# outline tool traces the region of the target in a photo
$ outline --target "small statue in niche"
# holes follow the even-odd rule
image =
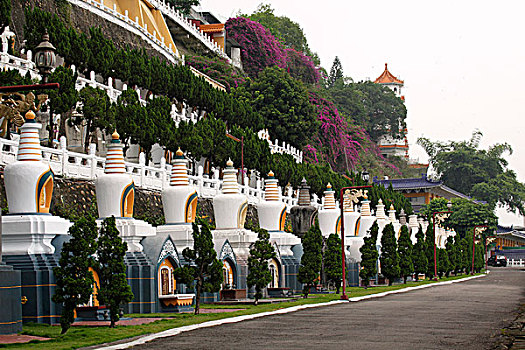
[[[0,93],[0,137],[8,138],[11,125],[14,124],[17,128],[23,125],[25,121],[24,116],[27,111],[32,110],[36,112],[40,110],[43,104],[47,101],[48,97],[46,94],[39,94],[36,98],[38,101],[38,105],[35,104],[35,95],[31,92],[25,95],[17,92],[15,93]]]

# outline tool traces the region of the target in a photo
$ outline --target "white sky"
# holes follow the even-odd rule
[[[415,144],[417,138],[423,136],[435,140],[464,140],[469,138],[476,127],[484,133],[480,147],[485,148],[495,143],[509,142],[515,153],[508,158],[510,168],[516,171],[520,181],[525,181],[525,160],[522,151],[524,147],[525,109],[522,105],[525,101],[525,60],[524,22],[525,1],[458,1],[376,0],[360,1],[338,0],[329,2],[306,0],[264,1],[272,6],[276,15],[284,15],[299,23],[303,29],[311,49],[319,55],[322,66],[329,70],[336,55],[340,57],[345,75],[357,81],[369,78],[373,80],[381,74],[387,61],[390,72],[405,81],[404,94],[406,98],[408,134],[412,158],[427,159],[423,150]],[[201,0],[201,8],[226,18],[233,17],[239,12],[252,13],[262,0]],[[500,224],[524,224],[521,219],[500,216]]]

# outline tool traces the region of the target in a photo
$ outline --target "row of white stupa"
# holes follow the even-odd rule
[[[51,242],[56,235],[66,234],[71,225],[69,221],[49,214],[54,176],[48,164],[43,162],[39,139],[39,130],[42,126],[36,122],[34,112],[26,113],[26,122],[21,128],[17,161],[6,166],[4,173],[9,213],[3,219],[3,254],[53,254],[55,249]],[[198,198],[195,188],[189,185],[187,163],[181,150],[177,151],[172,170],[170,184],[162,193],[162,198],[166,224],[155,228],[146,222],[132,218],[135,190],[132,178],[125,170],[123,146],[116,131],[108,147],[104,174],[97,177],[95,183],[99,220],[113,216],[117,217],[117,228],[128,245],[128,252],[142,251],[141,240],[158,232],[172,233],[179,238],[178,251],[191,244],[191,224],[195,219]],[[214,239],[228,239],[231,245],[243,255],[248,253],[249,245],[256,240],[256,233],[243,229],[248,207],[247,197],[240,193],[233,162],[229,159],[224,173],[222,193],[212,198],[216,225]],[[291,247],[301,243],[299,238],[284,231],[286,215],[286,204],[281,201],[278,181],[270,171],[266,180],[265,200],[257,204],[260,227],[269,230],[273,242],[279,246],[282,254],[291,254]],[[344,204],[345,238],[348,246],[358,247],[376,219],[380,228],[379,244],[383,227],[391,222],[398,233],[402,224],[396,219],[395,210],[391,207],[387,218],[382,202],[378,203],[376,217],[371,214],[369,202],[365,195],[360,213],[354,211],[353,203],[345,198]],[[323,207],[318,214],[320,227],[324,236],[340,232],[340,212],[336,207],[334,192],[328,183]],[[426,229],[427,223],[417,219],[417,215],[410,215],[408,224],[413,242],[420,224]],[[437,242],[440,247],[451,232],[442,230],[437,236]]]
[[[51,242],[58,235],[66,234],[71,225],[70,221],[49,214],[53,188],[54,176],[48,164],[42,161],[42,157],[38,133],[42,125],[36,122],[34,113],[30,111],[26,115],[26,122],[21,128],[17,161],[6,166],[4,174],[9,213],[3,219],[3,249],[5,255],[32,254],[53,254],[55,249]],[[187,163],[181,150],[177,151],[174,161],[169,185],[162,193],[162,198],[166,224],[155,228],[146,222],[132,218],[135,192],[133,180],[125,171],[123,152],[123,145],[119,139],[119,135],[115,132],[108,147],[104,173],[95,180],[99,220],[113,216],[117,219],[117,227],[122,237],[127,243],[129,252],[142,251],[141,240],[158,232],[175,233],[182,246],[177,245],[179,251],[191,244],[191,224],[195,219],[198,199],[196,189],[189,185]],[[243,229],[248,207],[247,197],[240,192],[233,163],[229,159],[224,174],[222,193],[214,197],[213,203],[216,226],[213,237],[225,236],[233,247],[237,246],[246,252],[257,237],[255,233]],[[281,201],[277,180],[270,171],[269,177],[266,181],[265,200],[257,205],[260,226],[272,232],[272,240],[287,252],[291,246],[301,243],[297,237],[283,231],[286,215],[286,204]]]

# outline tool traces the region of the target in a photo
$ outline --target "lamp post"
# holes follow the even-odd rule
[[[484,222],[486,223],[482,225],[478,225],[474,226],[473,233],[473,239],[472,244],[473,242],[472,257],[472,262],[471,275],[475,274],[474,273],[474,269],[475,251],[475,240],[476,234],[477,232],[481,233],[487,229],[488,228],[487,223],[487,221]]]
[[[37,68],[42,76],[42,81],[44,84],[47,83],[47,79],[52,70],[56,63],[56,49],[49,41],[49,36],[46,28],[44,35],[43,34],[42,41],[34,50],[35,52],[35,63]]]
[[[437,281],[437,266],[436,247],[436,217],[441,222],[450,216],[453,212],[449,210],[453,207],[451,201],[448,201],[447,205],[448,211],[443,211],[433,212],[432,215],[433,228],[434,238],[434,280]]]
[[[344,200],[343,195],[346,190],[355,191],[359,189],[369,188],[373,187],[370,185],[366,185],[364,186],[353,186],[345,187],[341,188],[340,193],[340,205],[341,239],[341,247],[342,269],[342,291],[341,300],[348,300],[348,296],[346,294],[346,261],[345,256],[344,233],[344,206],[343,204]],[[365,170],[362,174],[362,180],[368,183],[369,177],[369,173]]]
[[[50,74],[56,63],[56,49],[49,41],[49,36],[46,30],[42,38],[43,41],[35,48],[35,64],[39,72],[42,76],[42,84],[7,86],[0,87],[0,93],[6,93],[24,91],[29,91],[53,89],[59,89],[59,83],[47,83],[48,74]]]

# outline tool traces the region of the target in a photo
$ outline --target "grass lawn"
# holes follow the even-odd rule
[[[13,348],[50,349],[56,350],[65,349],[73,349],[100,344],[162,331],[172,328],[201,323],[230,317],[270,311],[300,305],[327,302],[340,299],[340,294],[310,294],[307,299],[300,298],[296,301],[271,304],[247,305],[232,305],[224,306],[206,304],[202,308],[235,308],[244,309],[238,311],[197,315],[189,314],[172,314],[168,313],[148,314],[137,314],[125,315],[131,317],[164,317],[170,319],[159,320],[149,324],[130,326],[118,326],[113,329],[106,327],[73,327],[64,335],[60,335],[60,326],[52,326],[41,324],[24,324],[22,334],[51,338],[49,341],[34,341],[24,344],[0,344],[0,347]],[[406,284],[397,284],[389,287],[385,286],[371,287],[367,289],[356,287],[347,288],[348,297],[356,297],[388,291],[435,282],[426,280],[419,282],[410,282]],[[456,276],[442,279],[440,281],[452,280],[467,277],[467,275]]]

